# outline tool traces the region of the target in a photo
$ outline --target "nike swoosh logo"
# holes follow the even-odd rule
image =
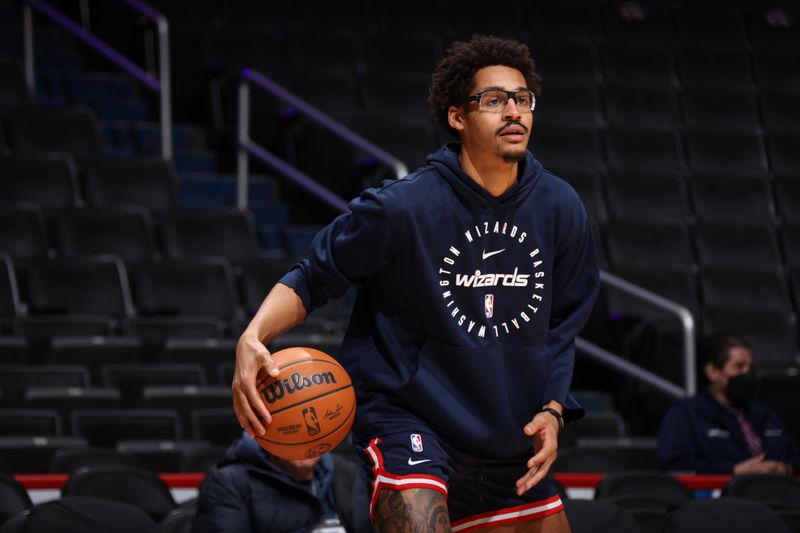
[[[423,463],[431,461],[430,459],[418,460],[412,460],[410,457],[408,460],[408,465],[411,466],[417,465]]]
[[[502,249],[488,253],[484,250],[483,249],[482,258],[484,260],[492,256],[500,253],[504,251],[505,251],[505,249]]]

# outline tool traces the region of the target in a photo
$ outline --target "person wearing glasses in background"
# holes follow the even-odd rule
[[[663,419],[658,436],[658,459],[661,469],[671,471],[688,471],[707,474],[747,474],[762,473],[791,476],[800,466],[800,447],[786,432],[777,414],[765,404],[754,400],[756,385],[751,349],[745,339],[732,335],[714,335],[703,339],[698,348],[700,378],[708,384],[705,390],[672,406]]]
[[[429,156],[428,165],[401,179],[367,190],[351,203],[349,212],[337,218],[314,238],[310,258],[297,264],[271,291],[238,343],[233,387],[234,407],[241,425],[256,438],[271,418],[255,386],[258,370],[278,372],[265,346],[330,298],[341,297],[351,285],[360,289],[339,357],[355,382],[358,404],[353,436],[363,456],[372,496],[370,514],[380,532],[481,530],[568,532],[570,528],[554,483],[548,475],[556,456],[558,433],[564,423],[582,416],[582,410],[569,394],[574,362],[574,339],[587,319],[598,290],[599,274],[589,219],[574,189],[544,168],[528,150],[540,80],[527,46],[515,41],[477,34],[470,41],[453,43],[434,72],[428,102],[436,120],[458,139]]]

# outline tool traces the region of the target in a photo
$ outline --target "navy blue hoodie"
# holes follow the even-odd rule
[[[358,405],[355,432],[361,440],[394,432],[432,432],[466,451],[488,457],[506,458],[530,454],[531,440],[521,431],[543,404],[554,399],[566,407],[565,419],[581,416],[580,406],[568,395],[574,365],[574,339],[588,317],[598,289],[598,268],[589,220],[574,189],[544,169],[529,151],[519,166],[518,183],[500,197],[493,197],[464,172],[459,161],[459,145],[453,142],[430,156],[426,167],[377,189],[368,189],[350,204],[350,212],[337,218],[314,238],[310,259],[301,262],[280,281],[295,290],[309,312],[355,285],[359,290],[340,358],[357,387]]]

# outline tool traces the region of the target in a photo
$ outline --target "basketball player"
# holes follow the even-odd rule
[[[459,139],[429,156],[428,165],[401,179],[364,192],[350,204],[350,212],[335,219],[314,238],[311,257],[297,264],[271,291],[238,343],[233,388],[234,406],[241,425],[257,437],[271,418],[255,386],[258,370],[279,373],[265,345],[304,319],[306,314],[355,285],[359,290],[340,358],[357,388],[358,408],[354,431],[372,481],[371,515],[381,532],[432,531],[570,531],[560,498],[547,473],[556,458],[557,435],[564,422],[582,416],[581,408],[569,395],[574,359],[574,339],[589,315],[598,287],[598,271],[589,220],[574,189],[545,169],[527,149],[540,82],[527,47],[514,41],[477,35],[472,40],[453,44],[434,73],[428,101],[436,120]]]

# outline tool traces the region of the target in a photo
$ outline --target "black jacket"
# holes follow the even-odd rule
[[[750,457],[741,429],[734,415],[705,391],[691,398],[676,403],[668,412],[662,422],[658,439],[658,463],[663,470],[676,471],[689,471],[712,474],[730,474],[736,464]],[[800,448],[785,431],[783,425],[775,412],[761,402],[753,401],[748,404],[745,415],[763,444],[766,459],[792,464],[796,472],[800,466]]]
[[[369,502],[366,483],[357,465],[338,456],[328,454],[314,467],[316,497],[309,485],[298,482],[287,473],[270,462],[268,454],[251,439],[246,437],[229,449],[226,460],[206,478],[200,488],[196,515],[192,533],[248,533],[309,532],[327,515],[333,512],[337,513],[342,524],[349,533],[373,532],[369,520]]]

